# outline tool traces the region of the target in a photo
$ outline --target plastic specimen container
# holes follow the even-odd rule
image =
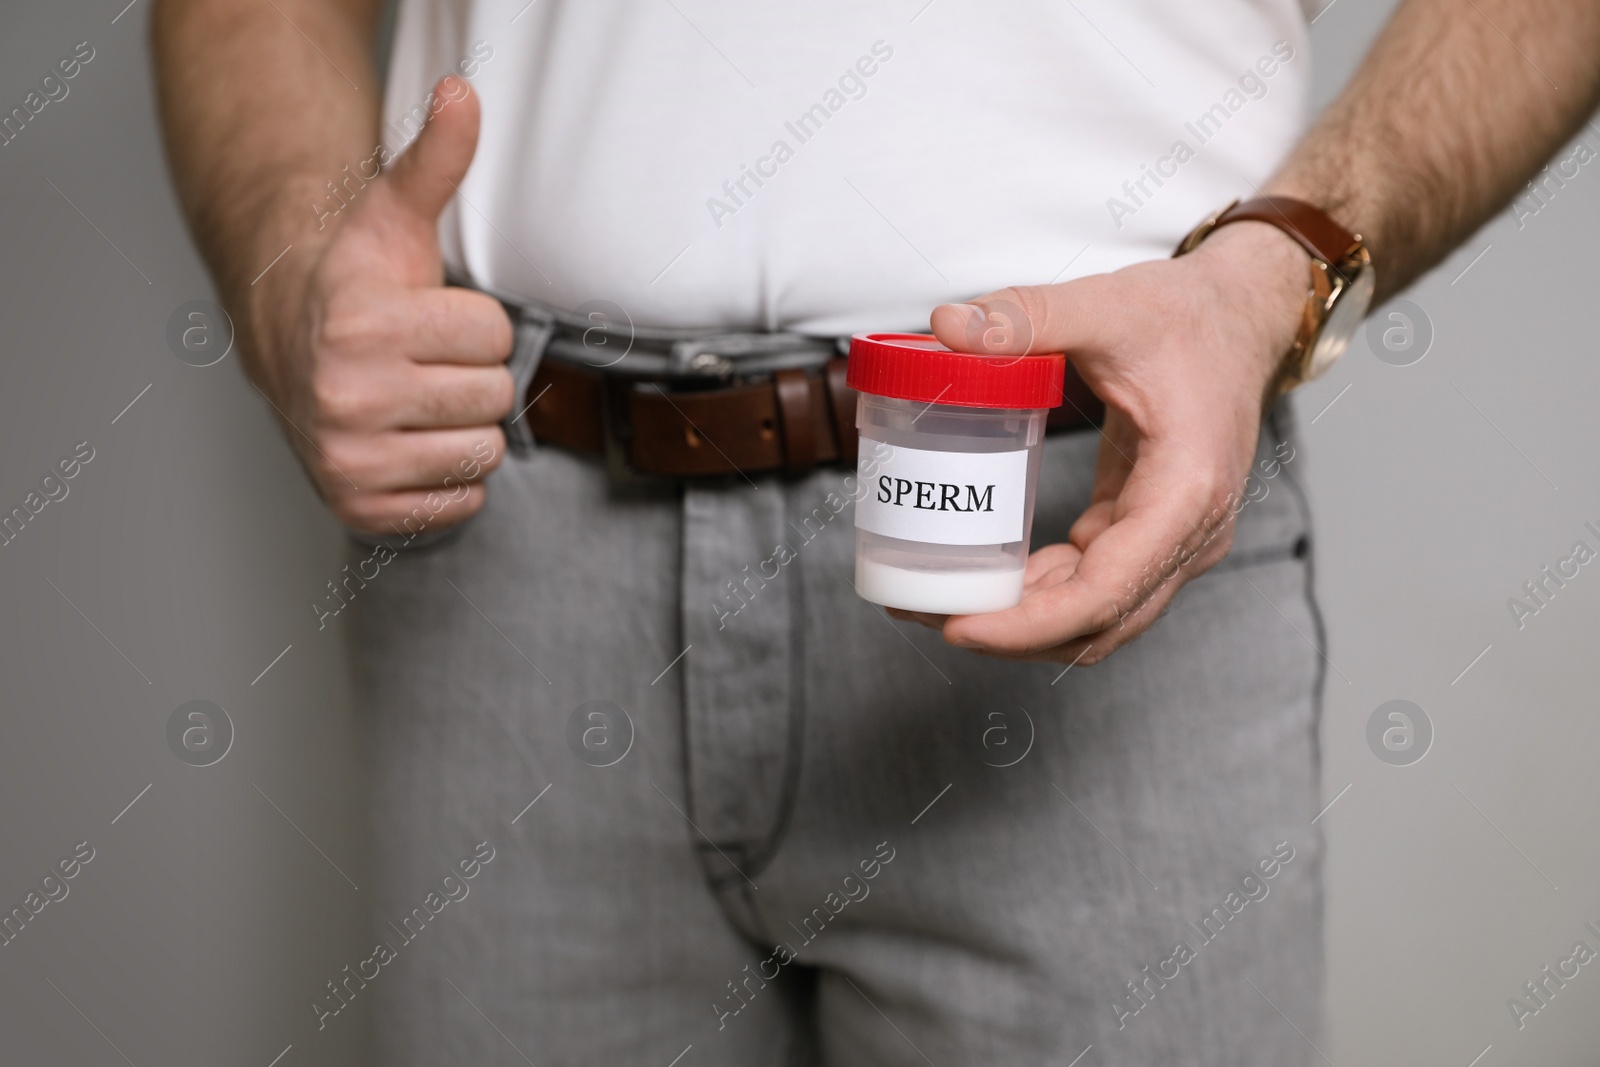
[[[948,350],[930,335],[873,333],[853,336],[846,382],[858,392],[859,467],[865,490],[856,507],[856,589],[865,600],[885,606],[939,614],[982,613],[1013,607],[1021,599],[1046,417],[1062,401],[1064,355],[1008,356],[971,355]]]

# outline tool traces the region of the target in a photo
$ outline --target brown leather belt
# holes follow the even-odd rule
[[[635,328],[624,309],[605,301],[592,301],[568,312],[451,278],[452,284],[469,285],[498,298],[512,317],[517,338],[508,364],[522,400],[515,415],[502,422],[510,449],[521,454],[537,442],[606,457],[613,479],[709,477],[782,471],[797,474],[822,465],[854,465],[857,451],[856,393],[845,384],[847,360],[837,356],[841,344],[831,339],[780,333],[747,333]],[[1104,408],[1067,363],[1062,405],[1049,412],[1047,432],[1079,431],[1099,424]]]
[[[846,358],[831,359],[817,373],[798,369],[780,369],[764,380],[712,388],[684,388],[682,381],[643,381],[548,358],[541,361],[529,387],[524,418],[536,441],[609,457],[615,470],[653,477],[680,478],[780,471],[799,473],[824,464],[852,465],[857,455],[856,393],[845,385]],[[1049,412],[1047,432],[1065,432],[1097,426],[1104,408],[1069,367],[1063,404]]]

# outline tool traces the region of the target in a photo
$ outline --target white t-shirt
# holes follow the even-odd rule
[[[437,77],[466,73],[482,98],[483,126],[476,159],[440,227],[448,263],[483,285],[570,309],[598,299],[620,305],[638,325],[792,330],[822,334],[925,326],[931,307],[1012,284],[1046,284],[1162,256],[1205,214],[1261,185],[1300,134],[1311,71],[1305,19],[1296,0],[804,0],[401,0],[384,113],[386,143],[396,150],[414,135]]]

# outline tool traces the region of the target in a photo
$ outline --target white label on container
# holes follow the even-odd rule
[[[866,492],[856,505],[856,527],[881,535],[926,543],[953,545],[990,545],[1017,542],[1023,539],[1027,483],[1028,450],[978,453],[922,450],[899,446],[858,472]]]

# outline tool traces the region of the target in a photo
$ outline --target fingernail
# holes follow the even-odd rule
[[[947,305],[958,309],[961,316],[961,327],[966,330],[971,330],[982,326],[987,323],[988,313],[986,309],[979,305],[968,303]]]

